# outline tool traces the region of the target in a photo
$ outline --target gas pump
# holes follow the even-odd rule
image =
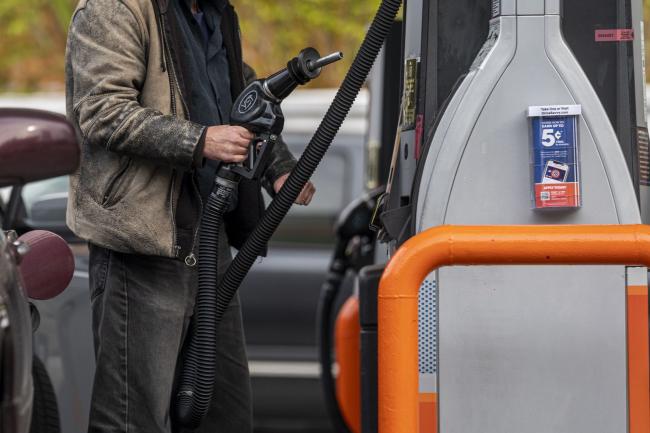
[[[596,93],[562,35],[559,1],[495,2],[488,38],[441,118],[423,163],[414,215],[416,232],[446,224],[480,225],[637,224],[642,222],[630,171],[615,132]],[[445,268],[426,278],[423,287],[432,291],[424,303],[420,326],[425,331],[421,359],[420,388],[423,410],[437,411],[436,426],[443,432],[491,431],[625,431],[627,426],[626,267],[586,267],[582,266]],[[427,340],[437,342],[435,350],[426,350]],[[468,417],[467,406],[474,408]]]
[[[404,12],[405,18],[401,124],[392,165],[393,179],[380,210],[384,238],[393,253],[412,236],[445,225],[492,225],[496,237],[499,225],[549,226],[548,235],[564,228],[637,224],[648,222],[648,145],[645,102],[642,5],[638,0],[570,1],[549,0],[431,1],[408,0]],[[485,259],[486,266],[440,269],[428,275],[420,287],[417,313],[419,354],[417,366],[418,432],[486,432],[611,431],[647,432],[648,424],[648,402],[647,269],[626,267],[620,262],[607,266],[568,265],[538,266],[512,258],[522,266],[499,266]],[[383,268],[380,263],[359,273],[361,324],[361,432],[377,432],[377,413],[398,411],[385,403],[408,396],[379,396],[385,407],[376,404],[377,379],[367,377],[387,355],[376,352],[377,340],[365,340],[377,326],[377,289]],[[645,337],[633,339],[628,332],[645,329]],[[551,262],[560,251],[552,251],[539,259]],[[631,307],[646,304],[640,318]],[[646,363],[631,365],[639,352]],[[401,336],[389,334],[394,343]]]
[[[408,0],[405,7],[405,20],[408,24],[404,36],[404,73],[402,92],[405,103],[399,156],[396,162],[393,190],[389,203],[384,210],[389,239],[396,240],[396,247],[416,232],[415,220],[396,210],[402,207],[410,207],[418,200],[423,164],[419,163],[429,150],[429,144],[452,95],[467,73],[488,36],[493,11],[500,3],[489,0],[440,0],[432,2]],[[644,223],[649,221],[647,175],[647,124],[644,70],[645,58],[643,47],[643,3],[637,0],[601,0],[561,2],[562,19],[560,23],[564,38],[597,94],[613,127],[632,177]],[[403,215],[393,218],[394,212]],[[406,228],[401,238],[399,232]]]

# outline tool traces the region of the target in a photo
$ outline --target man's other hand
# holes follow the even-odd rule
[[[203,155],[209,159],[222,161],[228,163],[239,163],[245,161],[247,156],[250,142],[254,137],[252,133],[244,128],[237,126],[222,125],[209,127],[207,129],[205,140],[205,145]]]
[[[311,201],[313,197],[316,190],[314,186],[310,181],[304,187],[295,202],[297,204],[307,206]],[[281,176],[275,181],[273,186],[276,193],[278,193],[288,178],[290,173],[288,173]]]

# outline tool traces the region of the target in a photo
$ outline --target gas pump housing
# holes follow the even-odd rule
[[[643,8],[641,0],[572,0],[561,2],[562,20],[561,24],[564,37],[597,94],[614,129],[632,177],[644,222],[650,221],[650,168],[648,164],[648,135],[644,69],[645,59],[643,35]],[[416,84],[409,87],[404,76],[402,87],[404,92],[411,88],[415,93],[415,116],[421,116],[422,128],[417,131],[413,128],[402,133],[398,176],[400,180],[395,183],[396,191],[391,200],[391,208],[412,204],[416,197],[422,165],[417,162],[428,150],[427,146],[450,96],[467,72],[487,37],[494,0],[407,0],[405,4],[404,57],[403,69],[408,59],[417,59],[418,67]],[[415,234],[415,222],[410,220],[408,235]],[[422,143],[420,155],[413,152],[418,143]]]
[[[422,230],[442,224],[636,224],[650,221],[650,202],[643,35],[642,0],[407,0],[404,13],[402,76],[402,118],[398,157],[386,214],[402,208],[402,229],[394,232],[392,249]],[[574,266],[524,267],[481,267],[469,269],[444,269],[428,276],[420,290],[420,392],[428,403],[435,396],[437,415],[419,431],[461,432],[628,431],[626,343],[626,287],[644,272],[619,266],[599,267]],[[539,212],[532,209],[529,170],[530,125],[524,111],[533,105],[574,104],[583,108],[579,120],[580,161],[586,195],[581,209]],[[359,282],[370,298],[378,275],[375,267],[370,278]],[[372,417],[361,429],[370,433]]]

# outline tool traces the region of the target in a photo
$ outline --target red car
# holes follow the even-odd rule
[[[79,157],[79,149],[74,132],[63,116],[36,110],[14,109],[0,109],[0,188],[10,187],[8,204],[0,209],[0,308],[0,431],[16,433],[57,433],[59,429],[58,416],[53,389],[43,365],[32,353],[32,335],[38,326],[39,318],[38,312],[29,299],[48,299],[58,294],[68,285],[74,270],[74,258],[66,242],[55,234],[41,230],[31,231],[19,237],[11,229],[15,219],[22,186],[29,182],[67,174],[76,169]]]

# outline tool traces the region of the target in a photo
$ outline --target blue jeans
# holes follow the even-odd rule
[[[89,262],[95,350],[97,367],[94,380],[88,433],[181,433],[186,430],[175,427],[170,417],[172,394],[180,365],[179,360],[193,310],[197,286],[197,267],[189,268],[181,261],[171,259],[119,253],[91,245]],[[218,333],[216,381],[212,404],[205,420],[197,432],[248,433],[252,432],[252,416],[250,383],[239,299],[235,298],[220,324]],[[228,264],[229,250],[220,254],[220,275]]]

